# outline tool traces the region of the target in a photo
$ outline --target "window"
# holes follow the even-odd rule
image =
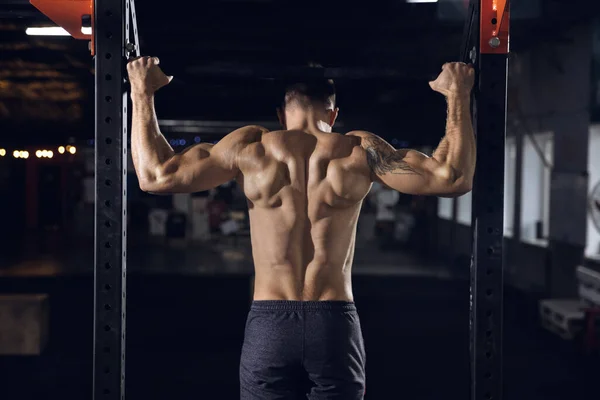
[[[453,199],[451,198],[439,198],[438,201],[438,217],[442,219],[451,220],[453,219]]]
[[[457,198],[457,222],[464,225],[470,226],[472,221],[472,191],[466,194]]]
[[[515,201],[516,163],[516,142],[514,137],[509,137],[506,139],[505,152],[505,174],[504,197],[504,231],[506,237],[513,237],[513,220]],[[470,226],[472,220],[471,216],[472,210],[472,194],[469,193],[456,199],[457,203],[457,222],[466,225]],[[453,199],[447,198],[440,198],[438,204],[438,216],[443,219],[452,220],[452,215]]]
[[[521,239],[525,242],[546,246],[549,229],[549,212],[551,165],[553,161],[553,135],[549,133],[530,135],[523,136],[522,194],[521,219]]]
[[[514,137],[510,137],[506,139],[505,150],[505,173],[504,196],[504,235],[507,237],[512,237],[514,233],[514,222],[515,200],[516,178],[516,141]]]
[[[589,187],[588,194],[591,195],[592,191],[596,185],[600,184],[600,157],[597,156],[600,154],[600,125],[596,125],[591,127],[589,139],[588,167],[589,175]],[[585,255],[588,257],[596,258],[600,259],[600,233],[592,220],[591,213],[592,212],[588,211],[587,226],[587,235]]]
[[[515,196],[516,162],[516,142],[514,137],[510,137],[506,139],[505,150],[505,172],[504,195],[504,234],[510,238],[513,234],[513,220]],[[472,221],[472,194],[469,193],[457,199],[457,222],[466,225],[470,226]]]

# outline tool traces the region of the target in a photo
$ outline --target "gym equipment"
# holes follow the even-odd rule
[[[502,399],[502,356],[503,282],[504,260],[503,256],[504,168],[506,125],[506,109],[509,39],[509,0],[471,0],[465,28],[464,42],[461,54],[463,61],[474,64],[477,76],[472,101],[477,150],[477,163],[472,192],[472,214],[473,250],[471,262],[471,297],[470,314],[471,342],[471,398],[475,400]]]
[[[78,38],[80,29],[92,27],[91,34],[83,37],[91,40],[90,49],[96,64],[96,227],[94,359],[94,398],[108,400],[124,399],[125,387],[126,214],[126,197],[128,117],[127,89],[124,72],[129,57],[140,55],[134,0],[31,0],[33,4]],[[473,191],[473,253],[471,267],[471,398],[475,400],[498,400],[502,398],[502,323],[504,151],[506,124],[506,100],[509,42],[509,0],[470,0],[461,60],[475,65],[477,77],[474,93],[473,113],[477,138],[478,162]],[[385,70],[320,69],[301,67],[256,70],[212,70],[205,73],[251,77],[256,73],[266,78],[313,76],[355,79],[402,76],[400,72]]]

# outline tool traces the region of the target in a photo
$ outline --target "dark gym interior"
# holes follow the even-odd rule
[[[598,397],[600,326],[600,26],[596,6],[583,1],[513,0],[508,80],[504,197],[503,399],[584,400]],[[286,68],[317,63],[340,72],[336,82],[340,111],[337,132],[361,129],[375,132],[397,148],[413,148],[430,155],[445,131],[446,101],[427,86],[446,62],[459,60],[468,1],[460,0],[293,3],[264,0],[219,0],[166,3],[147,0],[136,4],[141,53],[159,57],[162,69],[175,79],[155,96],[160,129],[176,152],[202,142],[216,142],[239,126],[254,124],[277,130],[277,79],[268,77]],[[80,400],[92,397],[94,314],[95,97],[94,64],[87,42],[66,36],[34,36],[28,28],[57,26],[25,0],[4,0],[0,5],[0,400],[52,398]],[[246,317],[252,298],[253,268],[246,199],[234,181],[202,193],[157,196],[142,192],[131,163],[127,176],[127,207],[126,394],[128,399],[239,399],[239,364]],[[367,399],[467,399],[470,395],[469,280],[472,249],[471,193],[454,199],[405,195],[383,196],[389,189],[375,185],[362,205],[351,281],[367,350]],[[382,218],[381,207],[392,209],[392,218]]]

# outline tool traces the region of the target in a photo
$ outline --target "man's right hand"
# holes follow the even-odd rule
[[[475,73],[473,67],[464,63],[458,62],[444,64],[441,72],[437,79],[429,83],[431,88],[447,97],[451,95],[469,95],[473,87]]]
[[[132,95],[136,94],[153,95],[156,91],[170,83],[173,78],[174,77],[165,75],[159,66],[160,60],[156,57],[140,57],[130,61],[127,66]]]

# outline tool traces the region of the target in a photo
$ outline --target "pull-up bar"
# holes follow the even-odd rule
[[[94,374],[94,398],[108,400],[124,399],[125,394],[125,317],[126,285],[126,204],[128,95],[124,80],[127,60],[132,55],[140,55],[134,0],[31,0],[32,4],[76,38],[91,40],[90,51],[95,56],[96,86],[96,142],[95,277]],[[502,331],[504,152],[506,124],[506,97],[509,43],[509,0],[471,0],[465,31],[463,60],[474,64],[478,75],[473,112],[477,141],[478,163],[474,182],[472,211],[473,251],[471,270],[471,399],[476,400],[498,400],[502,398]],[[293,76],[316,73],[304,68],[291,68],[274,72],[272,77]],[[359,74],[348,73],[350,78],[372,78],[380,74],[393,78],[394,73],[362,70]],[[81,28],[93,28],[88,33]]]

